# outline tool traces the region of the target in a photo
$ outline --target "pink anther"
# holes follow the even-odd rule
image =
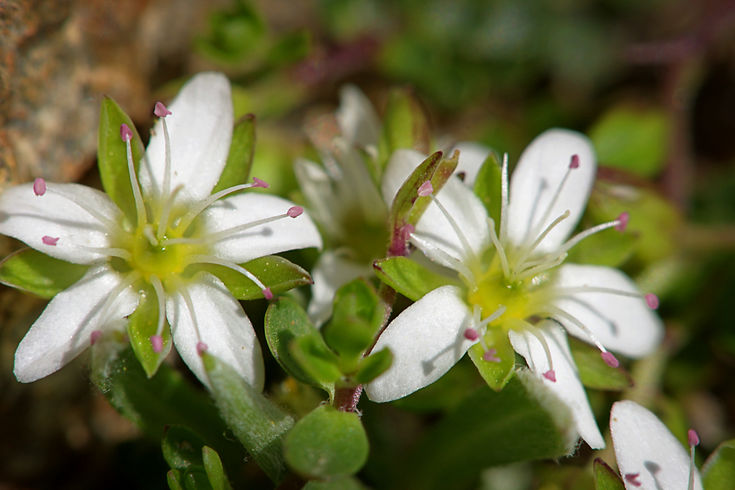
[[[34,180],[33,187],[34,194],[37,196],[41,196],[44,195],[47,189],[46,183],[44,179],[39,177]]]
[[[155,103],[154,110],[154,115],[158,117],[165,117],[172,114],[163,103],[159,101]]]

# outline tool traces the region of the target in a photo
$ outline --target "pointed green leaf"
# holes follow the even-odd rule
[[[260,280],[265,286],[270,288],[273,294],[279,294],[298,286],[312,284],[311,276],[301,267],[280,256],[271,255],[258,258],[240,265]],[[211,264],[199,264],[195,267],[200,270],[204,270],[218,277],[225,285],[235,298],[242,300],[252,300],[264,298],[261,288],[241,273],[223,266]]]
[[[497,154],[493,151],[491,151],[479,171],[476,178],[473,191],[479,198],[487,210],[488,216],[494,220],[496,233],[499,233],[502,194],[501,189],[502,183],[501,166],[501,162]]]
[[[723,442],[708,459],[702,468],[702,475],[703,485],[706,490],[730,490],[735,480],[735,439]]]
[[[513,376],[515,363],[515,353],[505,331],[497,328],[490,328],[484,338],[486,346],[490,349],[495,349],[493,357],[500,360],[498,363],[495,359],[488,361],[484,359],[485,351],[481,343],[474,344],[468,351],[469,356],[477,368],[479,372],[490,388],[496,391],[502,390]]]
[[[167,483],[170,490],[184,490],[181,472],[177,470],[170,470],[167,474]]]
[[[289,346],[289,350],[294,358],[308,376],[316,380],[319,385],[327,386],[332,385],[342,377],[342,372],[339,366],[339,358],[329,348],[325,343],[320,334],[316,333],[310,335],[302,336],[294,339]]]
[[[282,439],[294,424],[293,419],[243,380],[232,368],[206,352],[202,357],[212,388],[212,394],[223,418],[236,436],[265,473],[276,483],[282,481],[286,471],[282,453]]]
[[[355,383],[364,384],[370,382],[388,369],[392,363],[393,360],[393,356],[389,349],[385,348],[368,356],[361,361],[357,372],[354,376]]]
[[[595,490],[625,490],[623,482],[616,472],[601,459],[598,458],[594,460],[594,472]]]
[[[286,372],[300,381],[329,390],[309,375],[307,371],[302,368],[300,363],[292,356],[289,346],[294,339],[306,336],[319,335],[318,331],[312,324],[303,308],[293,299],[286,297],[280,297],[269,305],[264,319],[266,341],[271,352],[277,361]]]
[[[378,278],[401,294],[412,300],[416,301],[432,290],[448,284],[458,284],[457,281],[432,271],[420,264],[405,257],[392,257],[375,261],[373,267]]]
[[[151,286],[141,292],[138,307],[129,318],[127,329],[131,345],[135,354],[149,378],[154,375],[163,361],[170,351],[172,344],[171,334],[165,319],[165,311],[163,312],[164,318],[164,327],[161,333],[162,341],[162,350],[158,353],[154,351],[151,337],[157,334],[159,315],[159,307],[157,295]]]
[[[332,319],[322,330],[323,337],[329,347],[347,362],[351,360],[355,361],[362,356],[363,352],[374,343],[374,338],[381,326],[385,315],[385,309],[375,290],[363,279],[359,278],[339,288],[335,295]]]
[[[368,439],[358,415],[351,412],[342,412],[323,404],[300,420],[286,437],[284,443],[284,454],[287,462],[294,470],[306,477],[321,478],[355,474],[366,462],[369,450]]]
[[[131,144],[134,166],[138,171],[139,163],[145,152],[141,139],[131,119],[112,98],[105,97],[101,105],[98,135],[98,165],[101,179],[104,190],[123,212],[131,223],[136,223],[136,211],[127,162],[126,145],[121,139],[120,130],[122,123],[127,124],[133,133]]]
[[[619,391],[631,387],[633,383],[631,376],[622,367],[614,368],[607,365],[600,355],[600,351],[593,347],[575,338],[569,338],[570,349],[578,369],[581,381],[586,386],[590,388]]]
[[[232,139],[227,160],[224,168],[218,182],[213,189],[212,193],[234,186],[246,183],[248,179],[252,165],[255,145],[255,131],[256,123],[255,116],[251,114],[247,114],[237,121],[233,129]]]
[[[226,476],[222,462],[219,456],[215,450],[205,445],[202,449],[202,460],[209,482],[214,490],[230,490],[231,486]]]
[[[391,91],[383,120],[382,134],[379,143],[379,153],[380,171],[382,171],[393,152],[398,149],[413,149],[426,154],[430,147],[430,128],[424,112],[420,105],[413,95],[406,89],[396,88]]]
[[[42,298],[49,299],[76,282],[86,273],[88,266],[71,263],[56,259],[29,248],[24,248],[6,257],[0,264],[0,283],[38,295]]]

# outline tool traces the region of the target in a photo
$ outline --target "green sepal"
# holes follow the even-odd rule
[[[477,343],[468,350],[469,357],[478,369],[478,371],[489,387],[496,391],[502,390],[514,375],[515,357],[515,353],[508,338],[508,334],[503,329],[495,328],[489,328],[484,337],[485,345],[490,349],[495,349],[494,357],[499,358],[501,362],[487,361],[483,359],[485,351],[481,343]]]
[[[340,360],[336,354],[330,350],[319,333],[299,337],[294,339],[289,346],[289,350],[293,357],[299,364],[303,370],[320,385],[331,386],[339,380],[342,376],[342,371],[340,367]]]
[[[151,286],[147,286],[139,295],[139,301],[137,309],[130,316],[127,326],[127,330],[133,350],[148,378],[152,377],[157,371],[160,365],[170,351],[172,346],[171,332],[164,318],[164,327],[161,334],[164,346],[159,354],[154,351],[151,339],[157,332],[159,309],[158,299],[156,293]]]
[[[248,114],[238,120],[235,124],[233,130],[231,143],[227,160],[219,179],[212,191],[213,194],[230,187],[246,183],[249,177],[252,166],[254,153],[256,120],[254,115]]]
[[[369,449],[367,436],[358,415],[354,413],[339,411],[330,406],[321,405],[296,423],[286,437],[284,443],[284,454],[289,466],[301,475],[312,478],[324,478],[351,475],[360,470],[367,460]]]
[[[270,255],[251,260],[240,265],[260,280],[274,295],[282,293],[296,287],[313,283],[310,275],[301,267],[280,256]],[[239,272],[223,266],[212,264],[196,264],[195,269],[204,270],[218,277],[237,300],[252,300],[264,298],[262,289],[251,280]]]
[[[707,490],[730,490],[735,479],[735,439],[723,442],[707,460],[701,470],[703,486]]]
[[[131,130],[133,135],[131,145],[134,167],[137,172],[145,151],[142,141],[135,126],[130,118],[111,97],[104,97],[101,105],[98,135],[98,165],[102,185],[106,193],[121,210],[131,223],[137,223],[137,215],[127,162],[126,144],[122,141],[120,130],[122,123],[127,124]]]
[[[569,343],[570,349],[579,373],[580,378],[582,382],[586,387],[605,390],[620,391],[630,387],[634,384],[631,376],[622,367],[614,368],[607,365],[600,355],[599,350],[577,339],[569,337]]]
[[[383,121],[383,126],[378,148],[378,158],[381,173],[393,153],[396,149],[413,149],[425,154],[429,151],[431,133],[427,119],[421,106],[410,91],[400,88],[395,88],[390,92]]]
[[[0,283],[26,291],[45,299],[49,299],[78,281],[88,270],[89,266],[69,263],[49,256],[29,248],[24,248],[8,256],[0,262]]]
[[[595,490],[625,490],[624,484],[618,474],[612,468],[599,458],[595,458],[593,467]]]
[[[280,297],[269,305],[265,315],[264,324],[265,335],[268,347],[276,360],[286,372],[295,378],[305,383],[324,389],[332,394],[334,388],[328,384],[322,384],[313,377],[302,367],[300,362],[292,355],[289,345],[294,339],[309,336],[319,336],[319,332],[314,326],[301,306],[294,300],[288,297]]]
[[[229,490],[232,488],[225,473],[225,471],[221,460],[217,452],[213,449],[207,446],[202,446],[202,460],[207,477],[213,489],[214,490]]]
[[[445,285],[459,285],[458,281],[432,271],[426,267],[405,257],[393,257],[374,261],[373,266],[375,273],[380,280],[401,294],[412,300],[416,301],[432,290]]]
[[[358,278],[340,287],[335,294],[332,318],[328,324],[323,327],[322,332],[324,339],[328,346],[342,358],[343,362],[350,364],[355,362],[362,356],[363,352],[373,344],[375,336],[382,325],[385,314],[385,307],[372,286],[367,283],[364,279]],[[343,366],[347,372],[351,371],[353,366]]]
[[[495,224],[495,230],[499,235],[499,231],[501,212],[502,190],[502,179],[501,162],[497,154],[492,150],[485,160],[476,177],[473,190],[483,204],[490,218],[492,218]]]
[[[222,416],[232,431],[263,471],[276,483],[280,482],[286,473],[282,452],[282,439],[294,424],[293,419],[243,380],[230,366],[205,352],[201,357],[211,385],[211,392]]]
[[[354,376],[354,381],[359,384],[365,384],[375,379],[388,369],[391,365],[393,361],[393,356],[391,352],[388,348],[385,348],[368,356],[361,360],[357,371]]]

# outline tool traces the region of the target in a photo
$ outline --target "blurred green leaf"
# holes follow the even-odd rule
[[[233,130],[231,143],[226,163],[220,176],[219,180],[212,191],[213,194],[230,187],[246,183],[248,179],[252,165],[255,145],[256,133],[256,121],[255,116],[251,114],[247,114],[235,123]]]
[[[185,471],[193,467],[199,467],[203,468],[202,451],[204,443],[199,436],[182,426],[172,426],[167,428],[163,437],[161,444],[164,458],[168,464],[172,469]]]
[[[137,215],[129,173],[127,160],[126,145],[121,138],[120,128],[123,123],[127,124],[133,134],[131,144],[133,163],[137,173],[140,161],[145,152],[141,139],[134,124],[130,118],[112,98],[105,97],[101,104],[98,134],[98,166],[103,187],[106,193],[121,210],[131,223],[137,223]]]
[[[579,373],[580,378],[585,387],[597,389],[619,391],[629,388],[633,385],[633,381],[631,377],[622,367],[614,368],[607,365],[600,355],[600,351],[596,348],[589,345],[577,339],[570,337],[569,342],[570,349]]]
[[[405,257],[392,257],[375,261],[373,267],[378,278],[401,294],[412,300],[416,301],[429,292],[441,286],[449,284],[458,284],[458,282],[434,272],[422,265]]]
[[[595,490],[625,490],[623,482],[616,472],[601,459],[598,458],[594,460],[594,468]]]
[[[357,414],[350,412],[341,412],[329,406],[324,405],[317,408],[298,422],[286,437],[284,444],[285,459],[293,469],[302,475],[313,478],[323,478],[355,474],[366,462],[369,450],[367,436]]]
[[[298,337],[291,341],[289,348],[292,355],[297,361],[301,367],[309,376],[317,381],[320,385],[331,386],[342,377],[342,372],[339,366],[339,359],[337,355],[330,350],[319,333]]]
[[[223,63],[235,63],[244,61],[248,55],[252,58],[263,49],[263,44],[266,40],[266,26],[257,11],[245,0],[235,0],[229,9],[217,10],[212,13],[209,20],[209,32],[205,37],[198,39],[196,45],[200,52],[215,61]]]
[[[202,449],[202,460],[209,482],[214,490],[230,490],[231,488],[223,467],[221,459],[215,450],[205,445]]]
[[[127,325],[127,330],[133,350],[149,378],[153,376],[170,351],[172,344],[170,330],[165,319],[165,311],[163,312],[164,318],[164,327],[161,333],[162,341],[162,349],[159,353],[154,351],[151,337],[157,334],[159,315],[159,303],[155,290],[148,284],[145,289],[140,293],[138,307],[129,317]]]
[[[302,490],[364,490],[366,487],[359,482],[356,478],[349,476],[343,476],[329,479],[325,481],[313,480],[308,481]]]
[[[201,357],[212,387],[212,394],[222,416],[237,437],[263,471],[276,483],[282,481],[286,471],[282,453],[282,439],[293,425],[293,419],[243,380],[232,368],[212,355],[206,353]]]
[[[387,370],[391,365],[394,357],[388,348],[385,348],[368,356],[361,361],[358,369],[354,376],[355,382],[359,384],[365,384],[371,381]]]
[[[480,342],[474,345],[468,350],[469,357],[478,369],[478,371],[489,387],[496,391],[502,390],[513,376],[515,363],[515,352],[512,347],[508,338],[508,334],[502,329],[490,328],[485,335],[484,340],[488,349],[494,349],[494,352],[490,352],[493,358],[498,359],[499,363],[494,360],[488,361],[484,360],[485,351],[483,346]]]
[[[735,439],[721,443],[708,459],[701,470],[704,488],[707,490],[730,490],[735,480]]]
[[[430,129],[425,115],[420,105],[410,91],[400,88],[395,88],[390,92],[383,120],[383,126],[378,148],[380,167],[378,175],[380,175],[394,151],[398,149],[413,149],[425,154],[430,150]]]
[[[607,166],[623,169],[644,177],[653,177],[661,172],[665,159],[670,128],[666,113],[662,109],[654,107],[638,107],[630,105],[619,105],[611,108],[601,117],[589,131],[600,163]]]
[[[167,483],[170,490],[185,490],[183,485],[181,472],[177,470],[170,470],[167,474]]]
[[[497,154],[493,151],[491,151],[479,171],[476,177],[474,187],[474,192],[484,205],[489,217],[493,219],[495,224],[496,233],[499,233],[501,206],[501,198],[502,194],[501,189],[502,183],[501,166],[501,162]]]
[[[69,263],[49,256],[29,248],[24,248],[8,256],[0,262],[0,283],[26,291],[45,299],[49,299],[78,281],[87,271],[90,266]]]

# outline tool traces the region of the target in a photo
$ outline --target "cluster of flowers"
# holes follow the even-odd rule
[[[238,272],[257,285],[268,300],[274,293],[242,265],[255,258],[292,249],[323,246],[320,232],[302,208],[272,195],[241,191],[268,185],[259,179],[211,193],[225,166],[232,135],[233,119],[229,82],[220,74],[204,73],[188,82],[169,108],[157,102],[154,113],[159,118],[139,167],[133,159],[133,130],[123,123],[119,134],[125,145],[134,216],[131,220],[107,194],[80,185],[47,183],[41,179],[9,189],[0,195],[0,231],[51,257],[89,267],[81,280],[54,297],[20,344],[15,355],[15,375],[20,382],[31,382],[55,372],[108,331],[122,328],[150,290],[157,305],[156,333],[149,338],[153,352],[163,352],[167,328],[181,357],[204,384],[209,384],[200,356],[205,349],[229,364],[251,385],[262,390],[264,377],[262,356],[248,317],[217,275],[194,266],[208,263]],[[506,156],[500,170],[500,214],[493,219],[471,188],[489,152],[477,146],[462,152],[456,174],[436,193],[428,180],[417,191],[432,201],[407,237],[418,252],[412,257],[426,265],[426,259],[448,279],[399,314],[381,334],[374,349],[390,348],[395,360],[389,370],[366,386],[368,396],[379,403],[401,398],[436,381],[477,344],[473,362],[515,366],[515,352],[521,355],[537,378],[570,408],[576,433],[594,449],[604,446],[567,342],[567,333],[597,347],[608,366],[619,366],[613,351],[634,359],[651,353],[660,342],[664,329],[654,310],[659,300],[652,294],[642,294],[628,277],[614,268],[564,263],[570,249],[586,238],[607,229],[625,230],[628,215],[572,235],[585,208],[595,177],[596,163],[591,143],[582,135],[565,130],[550,130],[535,139],[522,155],[510,179]],[[384,227],[391,205],[401,185],[426,156],[410,149],[395,151],[376,180],[364,162],[376,156],[380,129],[378,119],[366,98],[355,89],[348,88],[336,120],[340,133],[323,153],[324,166],[303,160],[296,163],[296,175],[329,247],[316,264],[310,314],[318,324],[328,319],[334,291],[352,278],[371,273],[372,260],[384,253],[385,237],[377,239],[377,251],[350,246],[356,228]],[[612,409],[611,426],[620,468],[628,487],[666,485],[667,478],[680,478],[686,453],[653,415],[631,402],[620,402]],[[693,465],[687,475],[693,488],[702,488]],[[648,434],[650,443],[638,439],[641,429]]]

